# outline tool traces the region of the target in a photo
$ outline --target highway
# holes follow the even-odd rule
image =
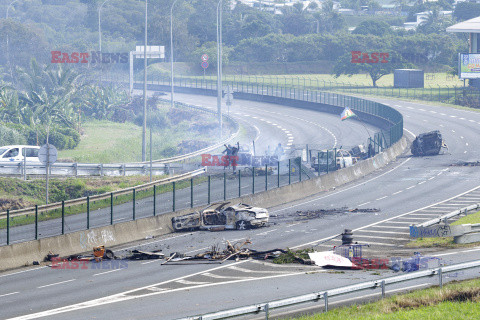
[[[371,247],[365,250],[364,255],[386,257],[409,256],[414,250],[402,247],[408,237],[408,225],[414,221],[422,221],[480,199],[480,192],[477,188],[480,174],[474,166],[450,166],[460,161],[477,161],[479,157],[477,133],[480,127],[480,114],[457,109],[400,101],[380,100],[403,113],[407,137],[439,128],[449,147],[448,152],[437,156],[415,158],[405,155],[390,165],[358,181],[306,199],[269,209],[273,224],[267,228],[242,231],[181,233],[144,241],[143,249],[162,249],[166,254],[177,251],[189,254],[199,253],[216,244],[224,245],[225,240],[236,241],[251,240],[253,249],[294,248],[308,247],[320,244],[317,249],[324,250],[339,243],[334,241],[319,243],[324,239],[338,234],[346,228],[354,229],[354,239],[362,243],[370,243]],[[126,268],[117,269],[107,265],[102,270],[89,265],[87,269],[63,270],[41,267],[1,274],[0,298],[1,318],[33,319],[41,316],[56,319],[64,318],[171,319],[308,293],[392,275],[391,270],[369,271],[346,271],[342,273],[329,272],[312,266],[291,265],[273,266],[269,263],[254,261],[231,261],[218,265],[161,265],[159,261],[128,262]],[[352,121],[342,122],[335,116],[248,101],[236,101],[231,111],[235,116],[246,118],[259,129],[258,145],[265,148],[269,143],[300,144],[317,139],[319,144],[332,145],[353,145],[364,142],[367,134],[361,124]],[[317,219],[299,221],[294,214],[298,211],[343,207],[355,208],[379,208],[377,213],[346,213],[325,215]],[[422,253],[438,256],[446,263],[479,259],[479,248],[472,248],[458,252],[437,253],[422,249]],[[178,100],[215,107],[215,98],[175,94]],[[478,274],[478,269],[457,275],[452,280]],[[424,280],[409,284],[412,288],[428,286],[429,281]],[[271,136],[279,137],[277,141],[268,140]],[[125,252],[118,248],[117,255]],[[292,133],[288,136],[283,129]]]

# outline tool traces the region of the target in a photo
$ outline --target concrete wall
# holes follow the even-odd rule
[[[192,212],[192,208],[181,211],[163,214],[158,216],[96,228],[38,240],[14,244],[0,247],[0,270],[9,269],[32,264],[33,261],[42,261],[49,251],[64,256],[85,252],[91,252],[93,246],[104,244],[109,247],[143,239],[148,236],[159,236],[173,232],[170,218]],[[402,138],[401,140],[388,149],[374,157],[358,163],[354,166],[346,168],[308,180],[279,188],[261,192],[256,194],[230,200],[235,203],[241,202],[263,207],[270,207],[301,199],[334,188],[363,177],[368,174],[396,159],[397,156],[403,153],[407,146],[406,138]],[[199,210],[204,206],[193,209]]]

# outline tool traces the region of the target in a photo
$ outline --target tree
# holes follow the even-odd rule
[[[458,21],[462,21],[474,18],[480,16],[480,5],[479,3],[469,2],[459,2],[456,6],[453,15],[454,19],[455,17]]]
[[[375,20],[371,19],[373,20],[366,20],[361,22],[355,29],[352,33],[354,34],[373,35],[380,36],[387,35],[392,33],[392,31],[389,24],[383,21]]]
[[[354,57],[352,53],[346,54],[338,59],[334,67],[334,71],[335,77],[339,77],[342,73],[351,76],[354,74],[367,73],[371,78],[374,87],[377,87],[377,81],[383,76],[391,73],[396,69],[406,68],[411,67],[411,64],[405,62],[397,53],[393,52],[387,48],[380,48],[379,50],[375,50],[370,53],[367,53],[368,57],[361,54]],[[379,53],[388,53],[388,57],[383,56]],[[356,59],[357,63],[351,61]]]

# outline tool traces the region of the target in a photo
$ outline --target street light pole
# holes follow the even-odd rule
[[[10,69],[10,73],[12,81],[13,81],[13,72],[10,61],[9,50],[9,36],[7,32],[6,41],[7,61],[9,69]],[[10,6],[11,8],[13,4],[19,0],[13,0],[8,6],[6,12],[6,19],[8,19],[9,12]]]
[[[99,50],[101,53],[102,49],[101,34],[101,10],[105,3],[109,1],[110,0],[106,0],[99,6],[98,13],[98,28],[99,46]]]
[[[148,14],[148,0],[145,0],[145,29],[144,52],[144,84],[143,97],[144,101],[143,112],[143,118],[142,141],[142,162],[146,162],[146,123],[147,101],[147,30],[148,18],[147,20]]]
[[[221,108],[222,100],[222,30],[221,26],[222,22],[222,14],[221,5],[223,4],[223,0],[219,0],[217,7],[217,107],[218,117],[220,132],[220,139],[223,135],[223,128]]]
[[[177,0],[175,0],[172,4],[170,11],[170,45],[171,53],[170,57],[171,63],[171,106],[173,109],[174,105],[174,71],[173,44],[173,8]]]

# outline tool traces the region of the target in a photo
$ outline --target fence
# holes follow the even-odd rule
[[[21,213],[8,211],[0,216],[0,229],[5,228],[7,233],[0,233],[0,244],[7,244],[57,235],[115,223],[117,221],[126,221],[215,202],[274,188],[301,181],[312,177],[312,174],[299,158],[281,161],[275,166],[265,164],[265,167],[245,167],[230,174],[226,171],[212,175],[196,177],[186,175],[181,179],[158,181],[150,185],[125,190],[115,194],[111,193],[102,195],[97,198],[87,197],[77,201],[57,203],[54,207],[37,207],[27,209]],[[374,135],[370,142],[378,152],[398,141],[403,136],[403,118],[399,112],[383,104],[354,97],[302,88],[287,88],[237,82],[228,82],[237,94],[244,94],[243,98],[258,99],[267,99],[282,104],[298,104],[298,108],[308,106],[319,111],[338,114],[347,106],[353,109],[362,121],[375,122],[384,129]],[[209,94],[209,88],[215,88],[216,83],[187,78],[178,78],[177,88],[196,89],[200,93]]]
[[[386,295],[386,286],[407,281],[429,277],[438,276],[438,286],[443,287],[443,275],[447,273],[480,267],[480,261],[472,261],[443,267],[414,272],[402,275],[357,284],[299,296],[285,299],[258,304],[203,315],[184,318],[180,320],[200,320],[221,319],[245,315],[257,315],[262,312],[265,314],[265,319],[269,319],[269,314],[270,310],[285,307],[297,305],[302,303],[313,302],[320,302],[322,299],[324,303],[324,311],[328,313],[329,307],[329,298],[361,291],[369,289],[380,289],[383,299]]]

